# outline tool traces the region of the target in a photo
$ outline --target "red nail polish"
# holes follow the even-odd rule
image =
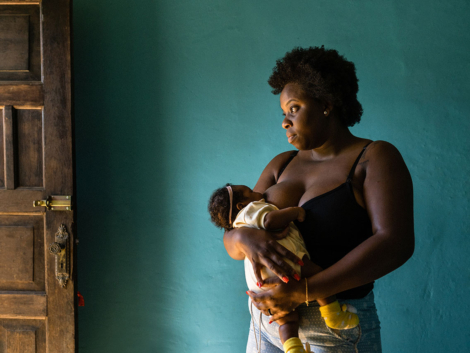
[[[249,295],[249,293],[250,292],[246,291],[246,294]]]
[[[282,280],[284,283],[288,283],[289,282],[289,278],[285,276],[282,278]]]
[[[260,288],[264,285],[260,282],[258,282],[256,283],[259,288]]]
[[[300,266],[304,266],[304,262],[301,260],[299,260],[298,263]]]
[[[294,274],[293,278],[294,276],[294,280],[295,279],[298,281],[300,281],[300,276],[298,274]]]
[[[270,324],[274,321],[269,321],[269,325]]]

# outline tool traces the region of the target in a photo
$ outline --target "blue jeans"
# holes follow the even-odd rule
[[[380,323],[378,318],[374,300],[374,295],[372,291],[366,297],[359,299],[338,300],[340,304],[347,303],[353,305],[357,310],[360,322],[359,326],[355,328],[346,330],[337,330],[328,328],[320,314],[319,305],[315,302],[310,303],[308,307],[304,304],[300,306],[295,310],[299,312],[300,320],[299,337],[303,343],[309,342],[311,349],[314,353],[382,353],[380,333]],[[260,318],[260,312],[253,304],[252,309],[252,317],[246,353],[258,353],[257,343],[259,336],[259,328],[261,325],[261,352],[266,353],[280,353],[284,352],[279,335],[279,325],[275,322],[268,324],[270,318],[261,314],[261,323],[259,322]],[[252,305],[249,299],[249,307]]]

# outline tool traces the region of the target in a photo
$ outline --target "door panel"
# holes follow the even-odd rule
[[[13,114],[15,118],[16,125],[14,129],[16,131],[17,155],[17,160],[18,166],[17,170],[18,174],[17,183],[18,181],[18,187],[43,188],[43,128],[42,109],[14,109]]]
[[[40,4],[28,5],[2,5],[0,9],[0,80],[5,81],[41,81],[40,14]]]
[[[30,320],[14,319],[8,320],[0,319],[0,352],[5,353],[46,353],[46,329],[45,320]]]
[[[0,291],[45,291],[45,278],[44,219],[43,215],[39,214],[34,216],[0,215]]]
[[[71,102],[70,31],[70,0],[20,1],[0,1],[0,272],[0,353],[22,352],[75,353],[75,299],[74,238],[74,211],[54,211],[41,207],[33,207],[33,201],[44,200],[53,195],[73,196],[74,189]],[[64,287],[56,277],[56,258],[48,249],[56,240],[56,234],[60,234],[63,225],[68,235],[68,264],[64,265],[70,277]]]
[[[43,112],[42,107],[32,108],[15,107],[7,105],[3,110],[3,118],[0,123],[3,137],[5,138],[5,150],[7,154],[5,157],[7,169],[3,174],[6,178],[1,178],[1,186],[5,185],[3,179],[7,180],[7,189],[11,190],[22,187],[33,188],[43,188],[43,157],[44,153],[43,148]],[[0,166],[3,172],[3,160]]]

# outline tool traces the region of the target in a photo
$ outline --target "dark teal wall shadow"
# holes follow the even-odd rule
[[[266,81],[277,58],[295,46],[323,45],[334,48],[356,64],[364,113],[362,122],[352,132],[366,138],[386,140],[398,146],[408,165],[414,180],[417,248],[414,256],[404,267],[376,282],[376,296],[383,329],[384,352],[412,352],[469,351],[465,322],[470,306],[464,296],[469,285],[469,173],[470,54],[469,7],[465,1],[354,1],[168,1],[146,0],[137,2],[74,0],[74,58],[79,250],[78,288],[85,298],[86,306],[79,309],[79,344],[81,352],[244,352],[249,320],[242,263],[230,260],[223,247],[222,234],[210,224],[205,205],[212,190],[228,182],[253,185],[266,164],[275,154],[292,148],[285,140],[278,97],[272,95]]]

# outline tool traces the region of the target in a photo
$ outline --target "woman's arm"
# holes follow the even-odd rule
[[[354,249],[338,262],[330,267],[314,276],[309,278],[308,283],[309,300],[324,298],[337,293],[369,283],[383,276],[404,264],[412,256],[414,249],[413,197],[412,181],[408,170],[398,150],[391,144],[378,140],[369,146],[360,161],[365,166],[366,174],[363,191],[367,211],[372,223],[373,235]],[[270,290],[257,295],[249,293],[258,308],[262,310],[269,308],[276,313],[274,318],[282,316],[291,311],[297,305],[305,301],[305,284],[292,282],[288,284],[282,284]]]
[[[287,228],[281,233],[274,233],[264,230],[245,227],[241,227],[232,230],[224,234],[224,244],[231,257],[237,260],[242,260],[246,257],[251,261],[257,282],[263,283],[261,272],[262,267],[267,267],[281,279],[284,277],[289,277],[293,278],[296,274],[295,270],[284,261],[284,257],[303,266],[303,261],[276,241],[288,235],[289,228]]]
[[[302,262],[299,258],[282,246],[275,240],[280,239],[286,236],[288,232],[288,227],[281,233],[277,234],[262,230],[244,227],[229,231],[224,233],[224,245],[229,255],[236,260],[242,260],[246,257],[252,262],[255,275],[258,281],[262,282],[260,270],[264,265],[268,268],[280,278],[287,276],[293,276],[295,272],[284,260],[285,257],[296,263]],[[291,153],[292,152],[288,151],[280,154],[273,159],[264,169],[253,191],[255,191],[263,193],[271,186],[277,182],[277,174],[281,167],[285,164]]]
[[[312,284],[312,294],[316,296],[328,292],[338,293],[373,281],[385,275],[403,265],[412,255],[414,251],[413,189],[411,176],[399,151],[392,145],[383,141],[377,141],[370,145],[360,163],[367,164],[363,192],[367,211],[371,220],[373,235],[353,250],[337,263],[326,270],[318,276]]]

